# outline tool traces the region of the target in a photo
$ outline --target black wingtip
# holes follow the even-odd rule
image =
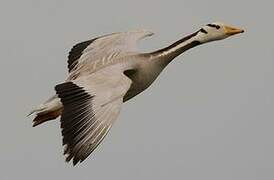
[[[74,157],[73,160],[73,166],[76,166],[78,164],[79,160],[77,157]]]
[[[90,40],[79,43],[73,46],[73,47],[69,53],[68,58],[68,66],[69,72],[77,65],[78,61],[78,59],[82,56],[83,52],[91,43],[97,39],[97,38]]]

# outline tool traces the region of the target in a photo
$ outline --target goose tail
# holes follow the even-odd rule
[[[28,115],[29,116],[33,114],[35,115],[35,118],[33,120],[33,127],[34,127],[48,121],[53,120],[57,118],[62,114],[63,108],[62,104],[59,98],[55,95],[44,103],[43,103],[39,105],[31,111]]]

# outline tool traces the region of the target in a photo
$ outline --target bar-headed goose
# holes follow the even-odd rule
[[[123,102],[127,101],[143,91],[153,82],[164,68],[176,57],[187,50],[202,44],[213,41],[221,40],[239,33],[243,33],[243,29],[234,28],[221,23],[212,23],[204,26],[197,31],[181,39],[167,47],[150,53],[141,53],[136,50],[137,41],[154,34],[152,32],[144,30],[138,30],[107,35],[95,38],[75,45],[71,50],[68,57],[68,67],[69,75],[65,82],[55,86],[56,94],[47,101],[34,109],[31,113],[35,113],[34,126],[61,116],[61,125],[63,138],[64,152],[67,161],[73,160],[74,165],[85,160],[91,154],[104,138],[109,131],[119,114]]]

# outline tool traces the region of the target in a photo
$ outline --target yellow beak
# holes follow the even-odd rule
[[[237,34],[242,33],[245,31],[242,29],[240,29],[228,26],[223,27],[225,28],[225,31],[227,35],[231,36]]]

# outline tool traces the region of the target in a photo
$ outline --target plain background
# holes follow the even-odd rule
[[[106,1],[80,0],[76,1],[60,0],[0,0],[0,51],[1,55],[0,66],[1,98],[0,155],[0,180],[33,179],[47,180],[52,179],[84,179],[118,179],[138,179],[237,180],[274,180],[274,123],[273,119],[274,97],[274,83],[273,36],[274,30],[272,1],[207,0],[201,1],[190,0],[156,1],[141,0],[129,1],[124,0]],[[33,129],[31,119],[25,117],[32,107],[42,102],[52,95],[55,84],[62,82],[67,75],[66,63],[67,53],[74,44],[103,34],[139,28],[149,29],[157,33],[151,38],[141,42],[140,50],[149,51],[163,47],[184,36],[197,30],[200,26],[215,21],[222,21],[245,29],[246,33],[223,41],[207,44],[191,50],[179,57],[167,67],[157,80],[148,90],[124,105],[119,118],[105,140],[85,162],[75,167],[64,162],[59,121],[53,121]]]

